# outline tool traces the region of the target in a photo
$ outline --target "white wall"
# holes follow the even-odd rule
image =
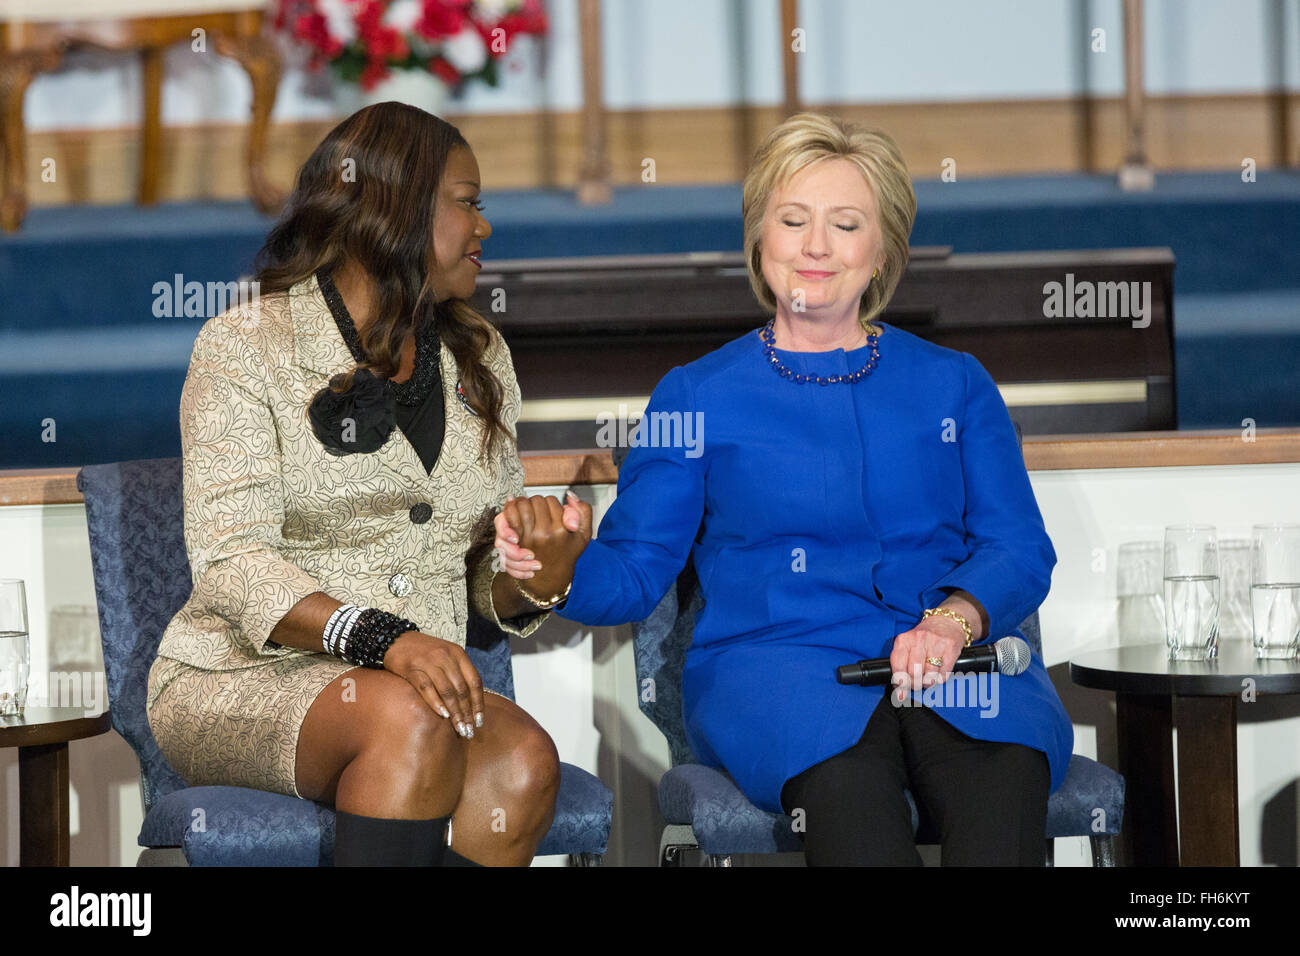
[[[1118,95],[1123,77],[1121,0],[914,0],[905,4],[867,0],[801,0],[799,24],[807,32],[807,51],[799,62],[806,103],[920,101]],[[616,110],[779,103],[781,96],[779,4],[774,0],[605,0],[603,7],[604,86],[607,105]],[[1258,92],[1279,86],[1300,89],[1300,0],[1146,0],[1147,89],[1156,94]],[[577,0],[549,0],[551,32],[538,42],[524,37],[508,55],[500,89],[477,84],[449,107],[452,113],[488,113],[578,109],[582,99]],[[25,119],[30,130],[129,126],[140,122],[140,69],[134,57],[87,52],[70,55],[62,72],[36,79],[25,98]],[[181,46],[168,52],[162,116],[167,124],[243,121],[251,98],[246,77],[234,63]],[[322,118],[334,115],[327,76],[304,74],[301,55],[294,54],[273,114],[276,121]],[[1106,53],[1090,52],[1091,30],[1106,30]]]

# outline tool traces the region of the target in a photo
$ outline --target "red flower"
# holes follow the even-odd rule
[[[422,14],[415,26],[415,31],[426,39],[433,40],[443,39],[454,35],[462,29],[468,17],[468,10],[471,0],[424,0]]]
[[[409,46],[404,36],[394,28],[381,22],[386,8],[379,0],[367,0],[359,14],[357,21],[359,38],[363,49],[371,60],[405,60],[409,55]]]
[[[526,0],[519,9],[506,14],[496,25],[504,29],[507,41],[517,34],[542,34],[546,32],[548,25],[545,12],[539,0]]]
[[[487,46],[490,57],[500,57],[492,48],[495,33],[498,49],[502,38],[508,42],[517,34],[545,34],[548,26],[543,0],[523,0],[520,8],[497,19],[481,18],[471,0],[420,0],[419,17],[412,30],[405,33],[383,22],[392,0],[348,0],[348,10],[356,25],[357,36],[347,44],[331,34],[328,19],[319,11],[319,0],[270,0],[269,5],[275,27],[288,32],[310,50],[313,70],[329,60],[337,60],[348,48],[364,56],[367,61],[360,79],[362,87],[369,89],[388,76],[390,67],[411,62],[413,53],[409,40],[412,32],[426,40],[435,48],[443,41],[470,27],[478,31]],[[451,85],[459,86],[466,77],[442,56],[434,56],[426,65],[430,72]]]
[[[388,78],[390,72],[383,60],[371,59],[367,64],[360,77],[360,86],[367,91],[373,90],[380,82]]]
[[[462,75],[451,63],[441,56],[434,56],[429,65],[429,70],[451,87],[455,87],[462,81]]]
[[[491,57],[499,59],[508,48],[514,36],[521,34],[542,34],[546,32],[548,25],[544,11],[539,0],[526,0],[519,9],[508,13],[498,20],[472,20],[473,24],[480,34]],[[503,31],[499,41],[494,32],[499,29]],[[500,42],[504,40],[504,49]],[[494,48],[494,40],[497,44]]]
[[[342,44],[330,35],[325,19],[321,14],[313,12],[301,15],[297,19],[294,29],[295,38],[305,41],[318,52],[331,59],[342,53]]]

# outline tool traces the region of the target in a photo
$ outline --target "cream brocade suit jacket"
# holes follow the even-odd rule
[[[524,471],[513,444],[503,441],[486,467],[478,458],[484,425],[457,396],[459,369],[445,344],[440,355],[446,422],[443,446],[431,476],[399,427],[377,452],[333,456],[315,437],[305,410],[316,392],[355,364],[313,276],[243,312],[233,309],[208,321],[197,336],[179,408],[183,455],[184,528],[193,581],[192,594],[165,631],[157,654],[209,670],[228,671],[267,663],[270,659],[317,653],[267,642],[274,625],[301,599],[319,590],[345,603],[377,607],[412,620],[426,633],[465,645],[469,600],[480,614],[515,635],[529,636],[548,615],[500,621],[492,602],[493,518],[509,495],[523,495]],[[522,404],[509,350],[495,329],[486,360],[504,390],[502,419],[513,433]]]

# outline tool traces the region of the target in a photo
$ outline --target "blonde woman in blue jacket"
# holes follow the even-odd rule
[[[745,245],[752,287],[774,320],[691,364],[671,371],[654,390],[641,428],[689,419],[701,444],[643,441],[626,457],[614,501],[592,541],[564,526],[562,511],[510,503],[496,522],[506,569],[539,595],[569,591],[559,614],[589,625],[610,625],[646,618],[692,555],[705,600],[683,668],[683,708],[689,743],[700,760],[728,772],[751,801],[767,811],[802,812],[806,856],[810,865],[919,865],[905,789],[939,830],[944,864],[1042,865],[1048,796],[1064,779],[1073,743],[1072,726],[1038,656],[1023,675],[961,687],[951,668],[968,644],[1009,635],[1047,596],[1056,556],[1034,497],[1008,412],[990,375],[971,355],[943,348],[873,319],[882,312],[904,272],[916,200],[899,149],[886,134],[803,113],[773,129],[757,153],[744,184]],[[837,666],[887,655],[898,684],[891,689],[838,684]]]

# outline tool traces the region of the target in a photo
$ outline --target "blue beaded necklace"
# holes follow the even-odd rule
[[[760,332],[760,338],[764,344],[764,353],[775,371],[782,377],[798,384],[813,382],[823,386],[843,383],[854,384],[869,376],[875,369],[879,360],[879,333],[868,335],[867,345],[872,349],[870,357],[862,368],[852,373],[826,377],[795,372],[783,364],[775,353],[774,338],[774,319],[768,322]]]

